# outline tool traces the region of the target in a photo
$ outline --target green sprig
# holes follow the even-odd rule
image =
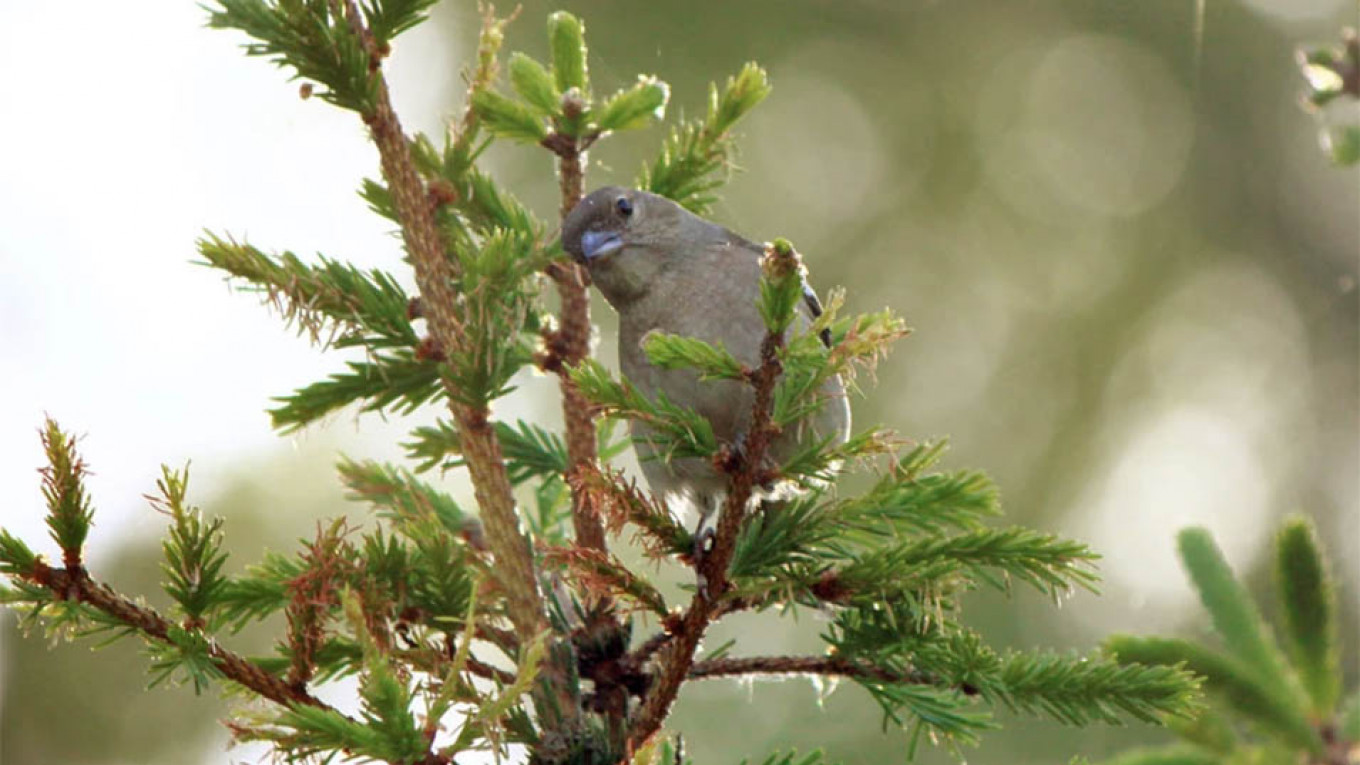
[[[346,362],[347,371],[332,374],[327,379],[304,387],[287,396],[275,398],[281,405],[269,410],[273,426],[286,432],[292,432],[353,403],[362,402],[361,411],[393,411],[406,414],[429,402],[441,399],[446,393],[440,382],[439,366],[434,360],[418,358],[412,350],[396,350],[372,354],[368,360]]]
[[[724,184],[732,166],[735,144],[731,132],[735,125],[771,92],[765,71],[754,63],[748,63],[738,73],[729,79],[721,92],[711,84],[706,116],[686,122],[672,129],[656,159],[644,167],[638,182],[639,187],[674,200],[699,215],[707,212],[717,198],[714,192]]]
[[[1290,705],[1302,709],[1307,707],[1296,675],[1288,668],[1283,656],[1243,586],[1239,583],[1208,531],[1202,528],[1188,528],[1178,534],[1179,551],[1183,563],[1230,654],[1264,685],[1283,695]]]
[[[1311,700],[1311,711],[1314,717],[1323,718],[1334,709],[1341,692],[1341,668],[1337,639],[1335,590],[1312,523],[1303,517],[1293,517],[1282,527],[1276,545],[1277,554],[1276,567],[1279,595],[1290,657]]]
[[[587,50],[584,38],[585,26],[579,18],[565,11],[557,11],[548,16],[548,33],[552,64],[552,71],[558,92],[565,93],[574,88],[584,95],[589,93],[587,61]]]
[[[430,524],[441,526],[452,534],[464,534],[473,521],[449,495],[418,479],[406,470],[372,461],[359,462],[344,458],[338,463],[337,468],[349,492],[350,498],[370,503],[379,511],[379,515],[393,520],[399,529],[425,528]]]
[[[226,272],[246,285],[246,289],[261,292],[286,321],[307,332],[315,343],[330,334],[338,335],[337,347],[362,346],[373,348],[414,347],[420,342],[408,316],[409,297],[393,276],[375,268],[367,272],[320,255],[316,266],[306,264],[290,251],[272,256],[250,245],[209,233],[198,242],[198,250],[206,264]]]
[[[482,90],[474,94],[473,105],[480,120],[491,132],[499,137],[530,143],[538,143],[548,136],[548,128],[540,116],[527,105],[490,90]]]
[[[637,129],[663,119],[670,92],[668,85],[654,76],[639,76],[637,83],[631,87],[618,92],[605,101],[594,115],[596,129],[603,132]]]
[[[722,344],[712,345],[696,338],[682,336],[653,331],[644,338],[643,349],[652,364],[665,369],[691,368],[697,371],[702,381],[721,380],[745,380],[748,371]]]
[[[518,95],[542,116],[551,116],[557,113],[561,105],[561,92],[557,87],[552,75],[540,62],[525,54],[517,52],[511,55],[508,67],[512,86]]]
[[[435,5],[439,0],[360,0],[360,7],[372,35],[380,45],[386,45],[395,37],[426,20],[428,9]]]
[[[219,604],[228,583],[222,571],[228,556],[223,550],[223,518],[206,519],[200,509],[187,505],[188,467],[179,472],[163,466],[161,479],[157,482],[159,497],[150,498],[154,507],[169,517],[171,522],[168,537],[161,543],[165,559],[161,567],[166,576],[165,590],[177,603],[190,624],[205,626],[211,613]]]
[[[332,14],[332,6],[324,2],[245,0],[218,0],[210,9],[209,26],[218,29],[237,29],[255,40],[243,46],[247,55],[265,57],[278,66],[294,70],[293,78],[316,82],[323,86],[316,96],[334,105],[369,115],[377,108],[378,80],[370,72],[370,56],[346,19]],[[417,3],[406,2],[395,5],[412,5]]]
[[[627,380],[614,380],[603,366],[593,359],[588,359],[570,372],[572,379],[585,395],[609,414],[644,422],[659,432],[664,442],[659,445],[666,458],[709,457],[717,451],[718,445],[710,422],[690,409],[674,404],[661,392],[654,401],[647,399]]]
[[[1120,660],[1151,665],[1180,666],[1205,678],[1209,690],[1222,698],[1241,715],[1290,742],[1294,746],[1313,752],[1321,752],[1321,741],[1299,708],[1277,688],[1267,686],[1245,666],[1229,657],[1200,645],[1179,639],[1124,636],[1116,636],[1106,640],[1105,649]]]
[[[42,491],[48,510],[46,521],[51,538],[57,543],[62,551],[64,565],[72,569],[81,565],[82,549],[92,523],[93,511],[90,500],[84,488],[84,478],[88,471],[83,461],[76,451],[74,438],[64,432],[54,420],[48,418],[41,433],[42,444],[47,458],[47,466],[40,471],[43,479]]]

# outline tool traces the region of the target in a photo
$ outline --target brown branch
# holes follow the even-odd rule
[[[436,342],[449,353],[466,347],[461,317],[455,312],[459,300],[454,286],[456,274],[435,221],[427,189],[412,160],[410,145],[391,103],[389,91],[380,67],[381,57],[354,1],[345,0],[345,13],[354,34],[362,40],[369,53],[376,86],[375,110],[362,116],[379,151],[383,175],[388,184],[421,295],[421,309]],[[450,408],[460,430],[464,453],[490,547],[496,559],[495,572],[506,592],[511,620],[522,634],[537,634],[545,623],[528,541],[519,531],[512,492],[499,445],[484,409],[461,404],[453,383],[446,376],[443,383],[450,393]]]
[[[462,319],[457,312],[456,271],[435,221],[429,190],[415,168],[408,139],[393,108],[387,84],[381,70],[382,56],[354,0],[344,0],[344,14],[354,34],[362,41],[368,53],[376,91],[374,111],[362,115],[380,155],[382,174],[388,185],[421,296],[421,309],[436,344],[450,354],[466,348]],[[495,564],[493,571],[506,597],[508,615],[516,631],[526,639],[548,628],[529,542],[520,529],[514,498],[500,445],[490,424],[488,409],[464,404],[454,382],[445,375],[442,382],[450,394],[448,403],[461,436],[463,453]],[[578,716],[579,701],[569,682],[569,669],[551,660],[540,675],[546,695],[537,697],[540,714],[572,725]]]
[[[781,332],[767,332],[761,346],[761,363],[749,379],[756,392],[751,423],[746,435],[744,454],[727,454],[714,461],[731,465],[728,493],[718,519],[712,549],[703,556],[698,565],[700,584],[671,641],[661,652],[662,669],[647,696],[629,734],[629,751],[636,751],[660,728],[693,664],[695,652],[728,587],[727,574],[738,536],[746,516],[746,507],[759,483],[765,456],[778,428],[771,423],[774,387],[782,369],[779,354],[785,341]],[[780,253],[770,247],[766,255],[767,261],[781,268],[789,265],[767,260],[775,257],[797,259],[794,252]]]
[[[725,658],[693,663],[688,674],[689,679],[706,679],[752,675],[781,675],[794,674],[840,676],[903,684],[935,684],[935,679],[924,673],[914,670],[899,672],[861,661],[839,657],[793,656],[771,656],[769,657]]]
[[[557,286],[561,302],[561,312],[557,328],[548,338],[548,369],[558,372],[562,393],[568,455],[568,475],[596,462],[598,450],[594,408],[566,372],[588,357],[591,325],[588,289],[590,279],[585,267],[567,260],[554,262],[547,272]],[[555,131],[542,145],[557,155],[561,202],[560,215],[563,220],[583,198],[587,142]],[[576,543],[586,548],[602,551],[606,550],[604,526],[597,512],[576,487],[572,487],[572,514]],[[585,105],[576,92],[569,92],[562,101],[564,115],[571,120],[583,112]]]
[[[470,656],[466,660],[466,669],[473,674],[505,685],[511,685],[516,679],[516,674],[497,667]]]
[[[640,672],[645,664],[671,641],[679,630],[683,615],[677,612],[666,619],[663,624],[664,630],[654,634],[618,661],[628,671]],[[756,606],[759,602],[743,597],[730,597],[724,599],[713,608],[709,619],[714,620],[735,612],[747,610]]]
[[[585,267],[567,259],[551,263],[547,272],[557,286],[561,306],[557,328],[545,337],[548,352],[544,368],[557,373],[562,394],[568,462],[566,476],[572,476],[589,469],[597,469],[598,449],[594,407],[570,377],[568,371],[589,357],[592,325],[588,290],[590,279]],[[560,216],[563,220],[584,196],[586,149],[597,135],[582,140],[555,131],[542,145],[557,155],[561,202]],[[603,556],[608,555],[604,524],[596,505],[578,483],[569,480],[574,538],[579,547]],[[625,741],[628,694],[625,687],[602,677],[596,679],[596,697],[591,702],[607,719],[607,728],[614,745],[621,747]],[[599,640],[608,643],[608,636],[620,634],[622,627],[608,594],[586,595],[592,603],[585,629]],[[563,114],[569,119],[579,118],[586,106],[578,92],[570,91],[562,99]]]
[[[48,589],[61,599],[81,602],[140,632],[147,637],[168,645],[177,645],[169,635],[176,625],[152,609],[135,603],[106,585],[90,578],[83,569],[71,570],[51,567],[39,561],[26,578]],[[228,679],[284,707],[311,706],[339,712],[310,694],[302,684],[294,685],[266,671],[247,659],[224,648],[214,640],[207,640],[206,651],[214,665]]]
[[[588,292],[589,278],[584,268],[578,264],[558,262],[549,271],[558,288],[561,304],[561,313],[558,328],[553,339],[554,354],[557,358],[565,424],[569,473],[597,462],[598,448],[593,406],[565,372],[588,358],[591,327]],[[572,516],[576,542],[585,548],[603,551],[607,549],[603,522],[591,504],[586,502],[580,491],[572,491]]]
[[[658,632],[647,639],[644,643],[621,659],[620,663],[630,668],[639,670],[650,658],[667,645],[674,636],[668,632]]]

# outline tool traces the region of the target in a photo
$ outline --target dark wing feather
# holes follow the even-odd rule
[[[823,307],[816,293],[811,286],[804,280],[802,287],[804,297],[804,301],[814,321],[823,314]],[[832,344],[832,335],[829,327],[822,329],[819,335],[825,347],[830,348]]]

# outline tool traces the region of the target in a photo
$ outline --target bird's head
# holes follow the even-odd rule
[[[676,266],[697,246],[702,246],[714,227],[669,199],[643,191],[609,186],[598,189],[582,199],[563,221],[562,246],[576,261],[585,265],[606,298],[616,308],[645,294],[650,285],[667,270]]]

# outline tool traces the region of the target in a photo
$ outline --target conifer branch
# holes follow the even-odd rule
[[[1106,640],[1105,650],[1121,662],[1180,667],[1201,676],[1214,706],[1193,725],[1175,725],[1175,731],[1183,742],[1236,761],[1263,756],[1313,765],[1350,765],[1360,751],[1360,693],[1352,693],[1351,700],[1340,704],[1344,676],[1336,639],[1336,595],[1326,558],[1311,521],[1301,515],[1286,519],[1276,539],[1276,570],[1283,634],[1289,651],[1287,660],[1275,644],[1272,630],[1247,594],[1246,585],[1236,579],[1211,536],[1202,528],[1183,529],[1178,538],[1181,559],[1221,640],[1221,647],[1175,638],[1119,635]]]
[[[200,239],[197,246],[207,265],[226,271],[233,278],[243,280],[252,289],[263,294],[266,302],[314,343],[329,342],[332,336],[338,336],[337,347],[363,345],[369,348],[415,348],[420,342],[407,314],[410,299],[392,276],[376,269],[365,272],[350,265],[321,256],[319,266],[306,265],[292,251],[271,256],[248,244],[209,234]]]
[[[561,10],[548,16],[552,75],[531,59],[519,55],[512,63],[512,83],[530,105],[522,107],[532,130],[528,135],[557,156],[561,219],[565,218],[584,195],[586,149],[600,136],[599,131],[584,132],[582,123],[589,108],[587,57],[583,23],[571,14]],[[546,352],[540,357],[541,368],[558,374],[566,435],[567,462],[564,477],[598,466],[599,447],[596,423],[597,411],[568,371],[589,358],[592,329],[588,288],[591,282],[585,267],[565,258],[552,261],[545,270],[557,287],[561,307],[556,326],[542,332]],[[569,482],[574,543],[593,561],[609,560],[603,520],[588,497],[576,484]],[[587,631],[599,636],[619,633],[622,628],[607,590],[586,591],[591,602]],[[627,711],[627,698],[617,689],[602,686],[600,705],[608,716],[610,733],[618,744]],[[553,131],[544,135],[542,121],[535,112],[552,115]]]
[[[700,584],[687,610],[676,626],[674,640],[662,650],[662,665],[655,683],[647,695],[629,734],[630,750],[640,747],[660,728],[693,664],[695,652],[720,600],[728,588],[728,570],[746,514],[746,508],[759,484],[766,453],[777,432],[771,422],[775,387],[782,370],[780,352],[784,345],[784,333],[795,304],[783,298],[795,288],[801,295],[800,258],[787,241],[778,240],[767,249],[763,262],[762,311],[766,318],[767,332],[761,346],[761,362],[750,378],[755,394],[751,423],[746,435],[743,452],[723,461],[736,467],[730,474],[728,492],[719,516],[712,548],[704,554],[697,567]]]
[[[683,556],[693,551],[693,537],[662,503],[649,496],[633,482],[625,480],[619,471],[603,470],[597,465],[588,465],[584,469],[568,474],[568,482],[594,507],[593,511],[604,519],[608,533],[618,534],[627,523],[637,527],[636,539],[642,546],[647,555],[656,558],[672,555]]]
[[[360,411],[393,411],[408,414],[427,402],[447,397],[438,363],[408,349],[396,350],[370,353],[367,359],[346,362],[346,371],[332,373],[327,379],[312,383],[285,396],[275,398],[279,405],[269,411],[272,425],[286,432],[297,430],[355,402],[361,402]]]
[[[558,262],[549,270],[558,288],[562,306],[558,328],[554,334],[552,344],[565,368],[574,366],[588,357],[591,327],[587,289],[589,278],[584,268],[577,264]],[[568,375],[560,375],[570,470],[595,464],[598,449],[594,410],[587,398]],[[589,549],[606,550],[603,523],[576,491],[572,493],[572,515],[577,543]],[[579,201],[579,187],[575,194]],[[580,163],[579,157],[573,162]]]
[[[1178,546],[1182,562],[1224,642],[1228,653],[1260,682],[1277,691],[1283,699],[1287,699],[1291,708],[1300,710],[1308,708],[1303,691],[1296,675],[1290,669],[1273,636],[1242,585],[1234,577],[1232,570],[1207,530],[1199,527],[1191,527],[1181,531],[1178,537]]]
[[[81,569],[53,568],[36,559],[32,568],[18,575],[48,590],[58,599],[83,603],[151,639],[171,647],[178,646],[172,635],[179,627],[151,608],[135,603],[105,584],[93,580]],[[251,661],[224,648],[215,640],[205,641],[205,649],[214,667],[226,678],[276,703],[287,707],[308,706],[336,711],[312,695],[302,685],[292,685],[263,669]]]
[[[665,619],[669,614],[665,599],[652,583],[627,567],[616,557],[606,552],[577,546],[568,548],[553,548],[545,551],[545,558],[548,563],[558,564],[567,568],[573,581],[587,594],[601,599],[607,598],[630,602],[637,608],[648,610]]]
[[[1206,680],[1210,690],[1219,695],[1232,709],[1254,721],[1261,729],[1277,733],[1295,746],[1317,753],[1323,748],[1321,740],[1302,712],[1279,693],[1278,688],[1263,684],[1242,664],[1212,649],[1180,639],[1115,636],[1106,641],[1106,651],[1121,661],[1153,666],[1180,666]]]
[[[436,342],[447,349],[462,348],[464,331],[455,309],[459,299],[454,287],[456,275],[435,222],[427,190],[413,163],[409,142],[392,107],[390,95],[380,67],[381,59],[354,0],[345,0],[345,14],[355,35],[368,47],[377,93],[375,109],[362,115],[380,152],[382,170],[402,227],[402,235],[411,258],[422,297],[422,308]],[[463,450],[486,527],[489,544],[498,562],[497,569],[508,597],[512,622],[525,634],[535,634],[543,628],[542,608],[527,542],[519,531],[511,488],[500,451],[485,410],[477,411],[465,404],[449,404],[462,433]]]
[[[1325,558],[1311,523],[1305,517],[1297,516],[1288,520],[1282,528],[1277,539],[1276,573],[1285,632],[1292,662],[1309,696],[1312,715],[1321,719],[1333,710],[1341,694],[1341,664],[1338,648],[1334,588]]]
[[[556,155],[560,194],[560,217],[564,219],[584,195],[586,149],[603,133],[598,129],[588,129],[586,121],[590,112],[584,24],[570,13],[559,11],[548,16],[548,33],[552,58],[550,71],[521,52],[511,57],[510,74],[512,85],[522,102],[489,90],[490,77],[468,100],[476,116],[464,118],[483,121],[494,134],[517,140],[535,142]],[[560,300],[559,321],[541,331],[544,349],[537,359],[539,367],[559,376],[566,433],[568,473],[596,463],[598,455],[595,409],[568,372],[590,356],[589,274],[583,266],[563,257],[546,264],[545,271],[556,285]],[[606,551],[604,525],[578,490],[572,489],[571,515],[576,543],[591,550]]]
[[[769,94],[770,86],[764,69],[752,62],[728,79],[720,94],[716,84],[711,85],[706,116],[689,121],[672,129],[659,156],[652,164],[643,167],[638,183],[639,187],[674,200],[694,212],[702,214],[716,201],[715,190],[723,185],[727,171],[731,168],[735,147],[732,132],[734,125]]]
[[[382,56],[354,0],[344,0],[344,14],[354,35],[363,42],[370,59],[371,76],[375,84],[374,109],[362,115],[380,155],[383,176],[387,184],[422,297],[421,305],[434,339],[444,349],[463,349],[466,334],[458,310],[454,263],[445,253],[444,240],[436,224],[429,191],[414,165],[410,144],[391,103],[389,91],[381,70]],[[496,559],[495,573],[506,594],[509,617],[521,635],[537,635],[547,627],[530,546],[519,526],[512,489],[487,408],[460,403],[452,380],[445,376],[444,383],[450,394],[450,407],[462,435],[463,452],[485,528],[487,541]],[[556,703],[541,705],[541,713],[553,708],[567,720],[575,718],[577,705],[563,673],[547,670],[540,676],[549,682]]]
[[[183,615],[185,628],[201,629],[207,626],[227,587],[228,579],[221,573],[228,556],[221,548],[223,541],[223,518],[205,519],[198,509],[187,504],[188,465],[180,472],[162,466],[162,477],[157,483],[160,496],[146,495],[153,508],[170,517],[171,523],[168,538],[161,544],[165,559],[161,567],[167,578],[163,588],[176,602]]]
[[[40,470],[43,480],[42,492],[48,507],[47,523],[51,537],[60,546],[64,566],[74,572],[81,572],[83,565],[82,549],[92,521],[92,512],[89,498],[84,489],[83,480],[88,471],[84,462],[76,452],[74,438],[62,431],[55,421],[48,418],[40,435],[48,466]]]

